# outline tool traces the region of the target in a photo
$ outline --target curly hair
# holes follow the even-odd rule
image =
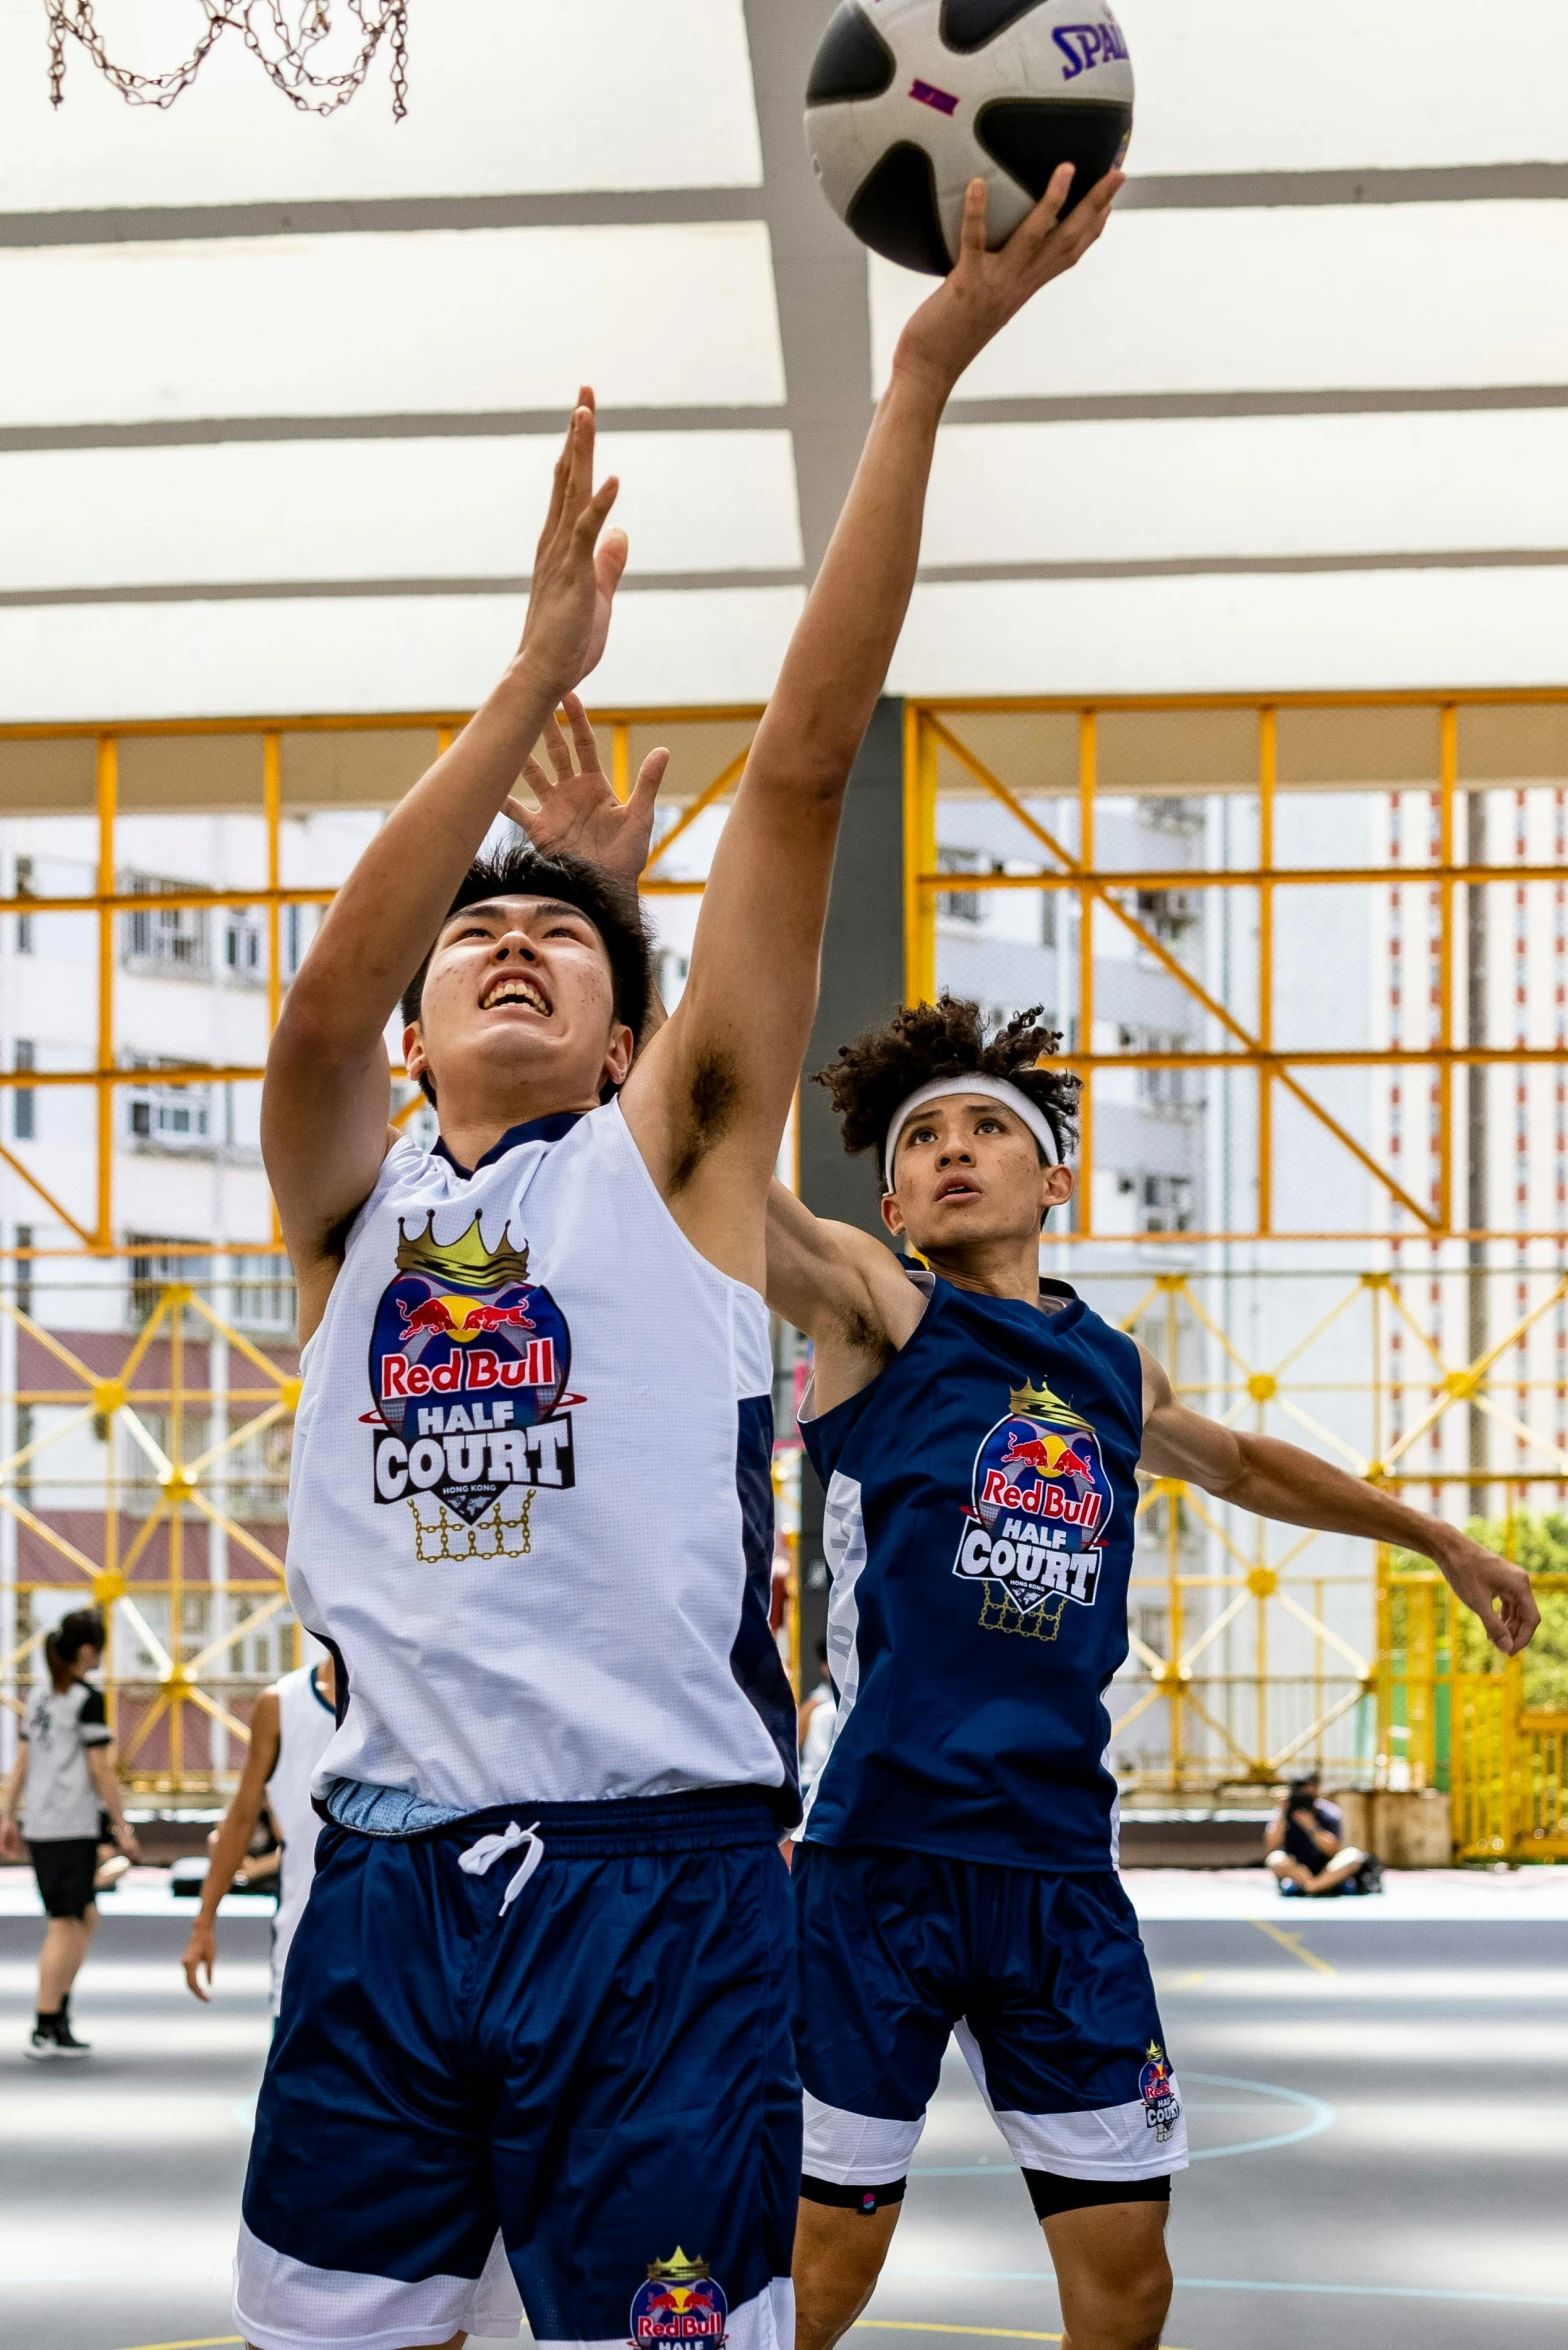
[[[903,1100],[923,1085],[941,1078],[982,1074],[1014,1084],[1044,1115],[1064,1161],[1076,1143],[1079,1079],[1062,1069],[1037,1067],[1040,1057],[1060,1050],[1060,1033],[1041,1025],[1043,1006],[1022,1010],[987,1036],[985,1016],[978,1002],[944,995],[938,1003],[901,1007],[893,1019],[841,1047],[835,1061],[813,1078],[829,1090],[835,1112],[843,1121],[844,1148],[852,1154],[876,1151],[881,1188],[881,1152],[890,1122]]]

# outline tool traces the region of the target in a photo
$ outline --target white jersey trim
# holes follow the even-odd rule
[[[960,2019],[953,2033],[989,2110],[1019,2167],[1089,2181],[1144,2180],[1186,2170],[1189,2158],[1185,2112],[1179,2113],[1165,2142],[1155,2142],[1143,2101],[1136,2099],[1112,2108],[1037,2114],[997,2109],[987,2084],[982,2053],[968,2025]],[[1179,2099],[1179,2086],[1172,2074],[1171,2090]]]
[[[804,2175],[842,2186],[874,2186],[893,2183],[905,2177],[925,2126],[925,2113],[910,2121],[862,2116],[824,2103],[806,2089],[804,2098],[804,2133],[802,2168]]]
[[[233,2322],[256,2350],[402,2350],[419,2337],[443,2341],[458,2331],[504,2339],[517,2335],[522,2315],[521,2301],[499,2234],[479,2279],[440,2275],[412,2283],[353,2272],[318,2269],[276,2251],[254,2236],[242,2220],[234,2266]]]
[[[828,1487],[824,1506],[823,1547],[832,1580],[826,1632],[829,1665],[839,1695],[832,1740],[807,1796],[797,1840],[806,1836],[815,1799],[831,1763],[833,1749],[845,1728],[858,1696],[859,1672],[857,1583],[869,1560],[860,1483],[835,1470]]]

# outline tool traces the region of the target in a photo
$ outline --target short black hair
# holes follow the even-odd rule
[[[654,988],[651,944],[635,891],[600,866],[567,853],[544,854],[523,843],[475,860],[460,885],[440,927],[466,907],[503,897],[524,896],[556,899],[577,909],[591,921],[604,943],[611,967],[613,1015],[641,1038]],[[425,982],[435,939],[400,1000],[404,1026],[419,1021]],[[436,1102],[435,1087],[426,1074],[419,1082],[428,1100]]]
[[[1063,1162],[1077,1142],[1079,1080],[1065,1069],[1036,1067],[1042,1056],[1060,1051],[1061,1034],[1043,1025],[1041,1005],[1022,1010],[988,1034],[985,1015],[976,1001],[943,995],[937,1003],[901,1007],[891,1020],[841,1047],[835,1061],[813,1079],[829,1089],[834,1110],[842,1120],[844,1148],[852,1154],[875,1151],[879,1192],[885,1189],[882,1155],[889,1124],[902,1102],[926,1083],[981,1074],[1011,1082],[1045,1116]]]
[[[108,1643],[104,1618],[95,1609],[71,1611],[45,1637],[45,1655],[53,1679],[62,1688],[69,1677],[69,1670],[85,1648],[101,1652]]]

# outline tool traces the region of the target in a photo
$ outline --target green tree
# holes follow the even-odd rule
[[[1537,1513],[1522,1512],[1501,1520],[1471,1519],[1466,1529],[1473,1539],[1524,1567],[1531,1577],[1568,1575],[1568,1517],[1559,1512]],[[1568,1593],[1540,1592],[1542,1625],[1525,1656],[1525,1705],[1531,1711],[1568,1711]],[[1488,1648],[1484,1629],[1468,1611],[1456,1610],[1458,1639],[1457,1669],[1466,1673],[1484,1670]],[[1431,1573],[1430,1562],[1417,1554],[1395,1550],[1391,1562],[1395,1573]]]

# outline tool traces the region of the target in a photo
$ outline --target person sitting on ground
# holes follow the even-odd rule
[[[103,1696],[88,1680],[100,1662],[106,1639],[103,1619],[93,1610],[80,1610],[67,1614],[44,1642],[49,1679],[35,1688],[19,1732],[22,1742],[0,1824],[0,1859],[19,1860],[25,1837],[48,1923],[40,1957],[36,2021],[26,2053],[34,2060],[84,2057],[91,2048],[71,2033],[69,1996],[98,1920],[94,1891],[101,1814],[107,1815],[117,1845],[130,1858],[140,1857],[135,1835],[126,1823]]]
[[[1317,1771],[1295,1773],[1265,1832],[1265,1860],[1279,1881],[1281,1893],[1319,1897],[1379,1888],[1368,1880],[1378,1866],[1364,1850],[1342,1842],[1343,1814],[1338,1806],[1321,1797]]]

